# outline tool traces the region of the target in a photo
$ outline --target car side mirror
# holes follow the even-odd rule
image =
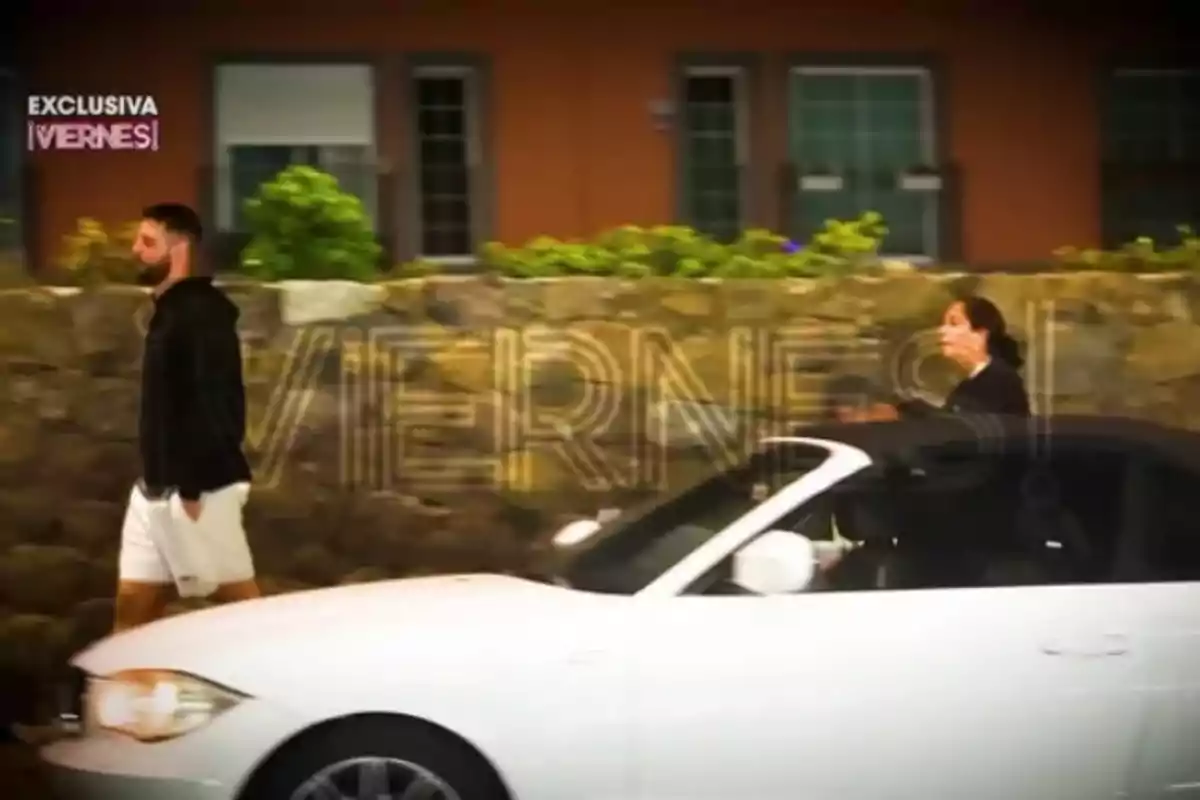
[[[609,507],[601,509],[598,511],[595,518],[598,523],[603,524],[607,523],[619,517],[622,513],[620,508]]]
[[[576,546],[597,532],[601,528],[601,523],[594,519],[581,519],[570,522],[557,532],[552,539],[552,543],[555,547],[566,548]]]
[[[783,530],[770,530],[733,555],[732,582],[752,593],[760,595],[790,594],[800,592],[809,586],[815,576],[817,555],[812,541],[800,534]]]

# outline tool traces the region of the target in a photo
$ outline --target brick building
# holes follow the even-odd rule
[[[487,239],[518,241],[537,234],[580,237],[615,224],[681,221],[719,233],[757,224],[803,237],[824,219],[879,209],[892,223],[889,252],[971,263],[1004,263],[1042,258],[1057,247],[1161,233],[1197,216],[1200,152],[1200,74],[1169,54],[1163,21],[1142,10],[1138,23],[1076,3],[1050,14],[1029,3],[936,2],[776,3],[754,0],[541,3],[470,0],[344,0],[339,5],[294,3],[279,11],[245,11],[220,0],[193,5],[127,3],[37,10],[22,39],[23,54],[0,69],[6,137],[2,203],[36,263],[52,257],[76,216],[129,220],[145,202],[173,197],[198,203],[222,233],[238,233],[240,200],[281,166],[300,161],[324,166],[363,198],[393,254],[462,258]],[[159,104],[162,146],[158,152],[49,152],[22,159],[25,92],[150,94]]]

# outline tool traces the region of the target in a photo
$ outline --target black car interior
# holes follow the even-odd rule
[[[1123,522],[1122,508],[1127,462],[1090,448],[1077,449],[1066,446],[1047,453],[1033,451],[985,453],[941,447],[934,451],[916,451],[883,462],[793,512],[771,527],[795,531],[815,541],[832,539],[835,533],[855,543],[853,549],[819,574],[807,591],[857,591],[1087,583],[1111,580],[1116,545]],[[732,583],[729,565],[696,588],[707,593],[745,593]]]
[[[893,468],[873,493],[852,493],[841,500],[842,518],[856,522],[847,537],[864,543],[834,567],[827,580],[831,588],[848,589],[882,588],[908,589],[1026,585],[1104,581],[1120,525],[1118,476],[1100,474],[1107,465],[1075,460],[1064,470],[1064,453],[1052,460],[1023,454],[1001,454],[969,462],[941,452],[940,457]],[[1075,498],[1110,487],[1108,495],[1085,503],[1064,502],[1064,492]]]

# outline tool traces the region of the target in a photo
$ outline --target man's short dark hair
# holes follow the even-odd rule
[[[156,222],[162,225],[168,232],[185,236],[194,242],[199,243],[203,237],[203,227],[199,216],[195,210],[185,204],[168,202],[155,204],[147,207],[142,211],[142,218]]]

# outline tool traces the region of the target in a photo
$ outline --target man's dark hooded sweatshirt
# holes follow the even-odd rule
[[[204,493],[250,480],[250,469],[242,448],[245,431],[245,394],[239,341],[236,328],[239,309],[206,277],[191,277],[170,285],[156,298],[154,312],[145,341],[139,430],[144,484],[154,494],[177,490],[183,500],[196,500]]]

